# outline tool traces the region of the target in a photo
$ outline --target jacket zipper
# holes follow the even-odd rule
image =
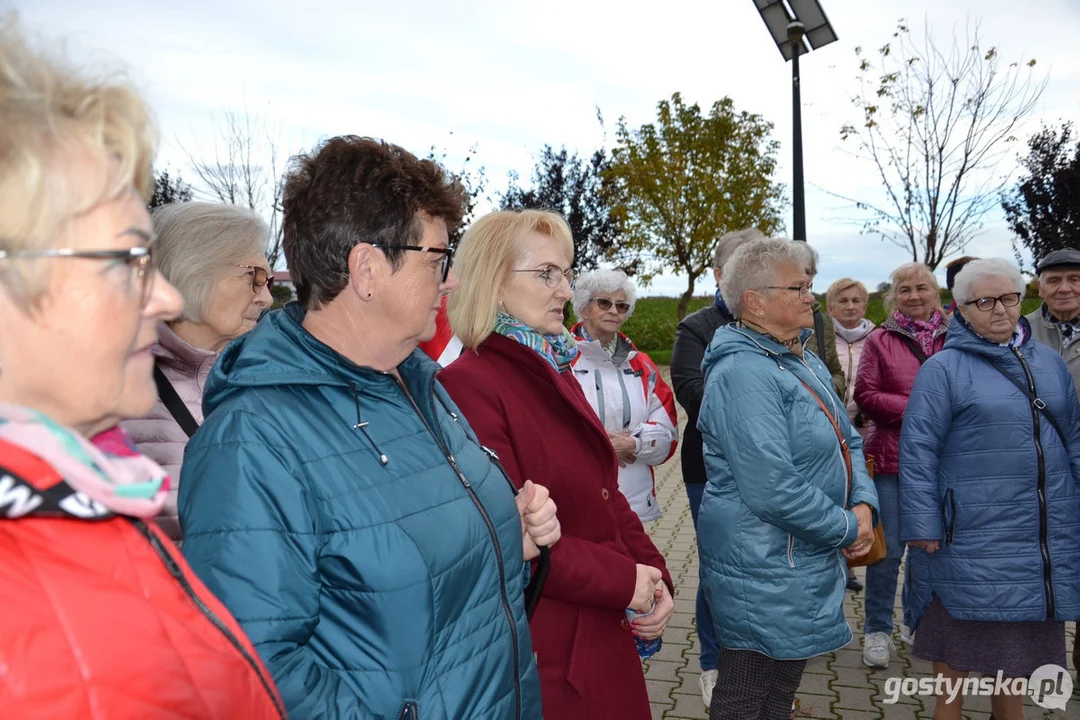
[[[794,553],[793,555],[794,547],[794,536],[791,534],[788,535],[787,551],[789,567],[791,568],[795,568]]]
[[[457,475],[466,492],[479,512],[486,526],[494,548],[499,573],[501,602],[510,628],[514,661],[515,718],[520,720],[521,716],[522,697],[520,683],[519,641],[515,622],[506,588],[506,572],[496,529],[486,509],[461,471],[455,459],[441,438],[427,422],[415,401],[399,379],[391,376],[443,453],[448,462]],[[433,375],[430,386],[431,397],[435,400],[435,379]]]
[[[131,519],[134,526],[148,541],[171,575],[178,580],[185,592],[203,616],[207,618],[226,638],[255,672],[281,719],[286,720],[286,714],[279,702],[272,684],[264,675],[259,665],[231,630],[214,613],[197,594],[175,559],[155,534],[141,520]]]
[[[406,701],[403,706],[401,713],[399,716],[399,720],[418,720],[419,716],[417,703],[414,701]]]
[[[1055,601],[1053,591],[1051,561],[1048,546],[1048,530],[1045,488],[1045,459],[1041,439],[1041,424],[1036,401],[1039,397],[1034,379],[1023,355],[1017,348],[1010,348],[1018,359],[1028,384],[1030,395],[1030,409],[1032,416],[1038,470],[1037,489],[1039,508],[1040,551],[1042,556],[1044,589],[1046,600],[1047,619],[1052,620],[1055,616]]]

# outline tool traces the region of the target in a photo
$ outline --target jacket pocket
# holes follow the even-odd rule
[[[419,720],[418,709],[417,703],[412,700],[406,700],[403,704],[401,712],[399,715],[399,720]]]
[[[795,539],[793,535],[789,533],[787,544],[787,560],[790,568],[795,568],[794,549],[794,545]]]
[[[955,500],[955,494],[953,489],[949,487],[946,491],[942,501],[941,509],[945,540],[945,546],[952,545],[954,529],[956,509]]]
[[[588,668],[584,658],[587,654],[585,631],[586,624],[581,617],[582,607],[574,608],[573,632],[570,639],[569,656],[566,668],[566,681],[580,697],[585,697],[586,680]]]

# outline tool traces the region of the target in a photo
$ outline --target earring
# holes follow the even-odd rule
[[[373,297],[373,293],[372,292],[368,292],[367,294],[367,298],[370,299]]]

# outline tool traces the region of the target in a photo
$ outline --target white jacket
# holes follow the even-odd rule
[[[621,366],[616,367],[599,342],[584,338],[580,326],[575,326],[574,332],[580,352],[573,365],[573,372],[589,402],[606,428],[611,431],[628,431],[637,443],[635,463],[619,469],[619,488],[642,521],[656,520],[661,514],[655,495],[653,467],[662,464],[674,454],[678,440],[677,417],[673,393],[648,355],[639,351],[630,343],[631,351]]]

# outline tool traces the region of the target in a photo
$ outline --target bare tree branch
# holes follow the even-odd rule
[[[935,42],[928,26],[920,43],[913,42],[907,23],[901,18],[891,41],[877,50],[876,67],[858,47],[860,89],[852,100],[861,115],[861,123],[841,127],[841,139],[854,145],[854,155],[872,164],[884,188],[884,204],[829,192],[870,216],[863,223],[863,232],[876,234],[910,251],[913,259],[935,267],[950,255],[961,251],[982,227],[982,219],[995,205],[1009,177],[995,175],[996,167],[1008,151],[1018,126],[1031,113],[1047,82],[1034,76],[1035,60],[1003,64],[996,47],[982,46],[977,22],[971,21],[946,49]]]

